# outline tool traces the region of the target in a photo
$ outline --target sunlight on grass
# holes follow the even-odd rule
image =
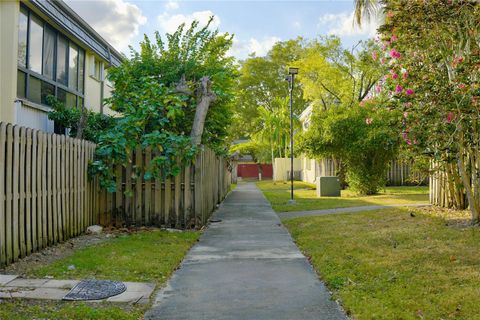
[[[76,251],[70,256],[59,260],[49,265],[39,267],[28,272],[28,277],[53,277],[57,279],[81,279],[90,278],[123,281],[152,282],[160,286],[166,283],[189,249],[197,240],[201,233],[195,231],[177,232],[171,232],[155,230],[125,234],[121,234],[117,237],[105,242]],[[137,305],[97,303],[38,301],[14,300],[9,300],[0,302],[0,319],[141,319],[149,305]],[[69,270],[69,266],[74,266],[74,270]]]
[[[88,277],[93,278],[123,281],[154,282],[162,284],[168,279],[175,268],[181,261],[184,255],[199,236],[198,232],[171,232],[156,230],[153,231],[140,232],[129,235],[122,234],[110,241],[93,246],[77,251],[71,256],[57,261],[52,264],[31,271],[28,276],[37,277],[51,276],[61,279],[80,279]],[[72,271],[68,269],[71,265],[75,267]]]
[[[263,192],[272,205],[273,209],[277,212],[316,210],[359,206],[376,205],[407,204],[417,204],[428,203],[428,187],[424,186],[415,186],[387,187],[378,194],[370,196],[358,196],[348,190],[341,190],[341,197],[327,197],[317,198],[314,184],[294,181],[294,196],[296,200],[296,204],[292,205],[287,203],[290,197],[290,184],[287,182],[262,181],[256,184]]]
[[[340,298],[347,312],[357,319],[478,319],[478,301],[480,272],[478,268],[480,261],[480,229],[471,227],[463,228],[447,226],[446,220],[435,215],[428,214],[429,210],[411,210],[405,208],[373,211],[360,213],[290,219],[283,221],[301,249],[311,260],[321,277],[333,291],[336,298]]]

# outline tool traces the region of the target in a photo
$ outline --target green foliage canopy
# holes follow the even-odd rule
[[[91,167],[91,173],[99,176],[101,185],[111,191],[115,191],[115,176],[114,169],[116,165],[126,166],[131,160],[134,150],[151,150],[153,155],[152,162],[145,168],[134,168],[136,174],[143,169],[145,173],[145,179],[175,175],[179,173],[181,166],[192,159],[196,152],[196,146],[191,144],[190,134],[196,107],[201,97],[198,87],[201,78],[207,76],[211,84],[210,90],[218,97],[208,110],[202,142],[218,151],[224,150],[224,141],[231,118],[231,106],[234,96],[233,90],[237,73],[233,58],[226,55],[232,44],[232,37],[228,34],[220,35],[218,31],[211,31],[209,24],[202,28],[198,28],[198,22],[194,21],[187,30],[183,23],[174,34],[167,34],[165,42],[157,32],[153,43],[147,36],[140,45],[140,53],[131,49],[131,58],[124,61],[120,66],[109,71],[108,77],[114,84],[112,95],[106,102],[120,115],[113,128],[99,135],[96,152],[96,158]]]
[[[384,186],[388,163],[395,158],[398,152],[399,138],[397,122],[399,115],[371,102],[351,108],[341,106],[318,112],[314,112],[310,127],[299,139],[299,148],[311,158],[327,158],[331,157],[341,159],[346,166],[346,179],[352,189],[361,194],[376,194],[380,187]]]

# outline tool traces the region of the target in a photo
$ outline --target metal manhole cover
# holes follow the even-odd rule
[[[113,281],[107,280],[83,280],[74,287],[70,291],[67,295],[63,297],[63,300],[79,301],[80,300],[99,300],[114,296],[122,293],[126,291],[126,287],[124,283],[120,282]]]

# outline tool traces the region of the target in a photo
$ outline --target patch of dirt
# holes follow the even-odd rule
[[[431,206],[433,207],[424,207],[416,208],[415,210],[427,215],[438,217],[444,220],[446,225],[451,227],[458,228],[463,228],[472,227],[471,220],[471,214],[469,210],[457,210],[446,208],[437,207]]]
[[[145,231],[157,229],[158,228],[121,228],[117,229],[111,228],[104,228],[102,234],[87,234],[76,237],[55,245],[46,248],[40,251],[33,253],[22,259],[4,268],[0,268],[0,274],[15,274],[21,276],[25,276],[28,271],[43,266],[48,265],[60,259],[70,256],[77,250],[104,242],[114,238],[122,234],[129,234],[141,231]]]

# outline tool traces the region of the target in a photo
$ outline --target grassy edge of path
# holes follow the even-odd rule
[[[480,263],[480,228],[451,226],[451,221],[456,221],[459,217],[455,217],[451,220],[432,215],[432,209],[415,209],[399,208],[347,214],[288,219],[283,222],[299,247],[309,259],[336,298],[341,300],[346,312],[355,319],[480,319],[478,312],[478,303],[480,271],[477,267]],[[460,219],[468,220],[468,215],[460,213]]]
[[[76,279],[91,278],[124,281],[152,282],[157,285],[157,289],[164,285],[181,262],[189,249],[199,238],[200,232],[194,231],[172,232],[156,230],[151,230],[125,234],[121,234],[105,242],[78,250],[71,255],[47,265],[37,267],[27,272],[28,277],[52,277],[56,279]],[[0,300],[0,319],[133,319],[141,319],[144,312],[148,309],[149,305],[139,305],[123,304],[49,301],[13,299],[11,300]]]
[[[341,197],[327,197],[317,198],[314,184],[297,181],[294,182],[294,195],[296,202],[295,204],[287,204],[290,197],[290,183],[283,181],[276,182],[272,181],[259,181],[257,184],[276,212],[284,212],[299,211],[316,210],[362,206],[375,205],[408,204],[428,204],[428,187],[424,186],[417,186],[387,187],[378,194],[369,196],[358,196],[348,190],[342,190]]]

